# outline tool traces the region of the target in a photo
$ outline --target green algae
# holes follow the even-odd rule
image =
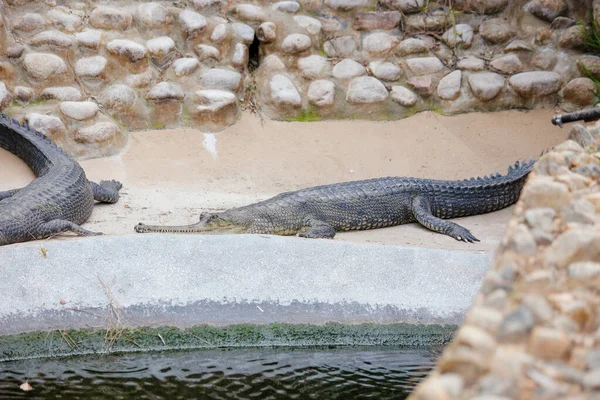
[[[309,110],[304,110],[295,116],[289,117],[285,119],[288,122],[313,122],[322,120],[322,118],[317,112],[312,109],[307,109]]]
[[[165,326],[161,327],[126,328],[118,329],[59,330],[44,332],[33,332],[0,337],[0,361],[5,361],[30,358],[59,357],[88,354],[126,353],[165,350],[248,347],[303,347],[336,346],[386,346],[423,347],[435,345],[444,345],[450,341],[456,328],[454,325],[442,325],[396,324],[382,325],[370,323],[355,325],[348,325],[333,323],[322,325],[296,324],[278,324],[255,325],[247,324],[220,327],[204,325],[183,329]]]

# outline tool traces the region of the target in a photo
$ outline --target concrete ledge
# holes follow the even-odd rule
[[[0,282],[0,292],[8,301],[0,302],[0,335],[13,335],[27,332],[93,328],[104,329],[119,326],[131,328],[166,326],[184,328],[206,325],[221,327],[243,324],[295,324],[322,325],[329,323],[349,325],[364,324],[432,324],[453,325],[460,322],[469,306],[491,261],[491,254],[484,252],[454,251],[384,245],[252,235],[200,236],[166,235],[124,235],[34,242],[0,248],[0,268],[5,279]]]

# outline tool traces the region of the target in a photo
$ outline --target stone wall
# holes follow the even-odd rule
[[[491,269],[485,278],[481,289],[461,328],[440,357],[436,370],[415,391],[410,398],[414,400],[453,399],[592,399],[600,397],[600,148],[600,123],[591,129],[577,124],[570,133],[570,140],[558,146],[539,160],[529,177]]]
[[[242,107],[271,118],[306,120],[325,118],[398,119],[426,109],[447,113],[556,106],[571,110],[595,103],[593,82],[578,69],[579,60],[600,77],[600,58],[583,55],[585,38],[575,20],[587,20],[592,9],[591,1],[567,0],[448,0],[437,2],[422,0],[338,0],[261,1],[189,0],[146,2],[112,1],[6,0],[2,15],[0,71],[0,106],[6,113],[46,133],[71,153],[79,157],[95,157],[118,152],[126,143],[128,130],[189,126],[215,131],[236,122]]]

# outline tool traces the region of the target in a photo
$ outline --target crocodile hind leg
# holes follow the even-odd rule
[[[82,236],[92,236],[103,235],[99,232],[94,232],[87,230],[76,224],[72,222],[67,220],[56,219],[47,222],[43,224],[40,228],[39,237],[44,238],[65,232],[72,232]]]
[[[421,196],[416,196],[412,202],[412,211],[415,218],[420,224],[433,231],[445,234],[454,238],[457,240],[471,243],[479,241],[469,230],[453,222],[441,219],[432,215],[431,205],[430,201],[425,197]]]
[[[310,220],[307,225],[311,227],[305,232],[301,232],[297,234],[298,237],[309,238],[319,238],[332,239],[335,235],[335,229],[330,225],[325,222],[318,220]]]
[[[20,189],[19,187],[19,189],[15,189],[6,191],[0,191],[0,200],[11,197],[12,196],[22,189]]]
[[[108,181],[100,181],[99,185],[94,182],[89,182],[91,186],[93,192],[93,196],[96,201],[107,203],[115,203],[119,200],[119,195],[118,191],[122,188],[122,184],[120,182],[113,180]]]

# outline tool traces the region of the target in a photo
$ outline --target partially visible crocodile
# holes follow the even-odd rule
[[[21,125],[3,114],[0,117],[0,147],[9,151],[25,161],[38,178],[23,188],[0,192],[0,245],[15,243],[45,238],[68,231],[81,235],[99,235],[81,227],[91,214],[95,200],[108,203],[116,203],[119,197],[118,192],[122,185],[116,181],[102,181],[98,184],[87,180],[85,173],[78,163],[42,134],[31,129],[26,124]]]
[[[471,242],[479,241],[469,230],[455,223],[443,219],[467,216],[495,211],[507,207],[517,201],[527,176],[534,164],[532,160],[517,162],[508,169],[507,175],[496,174],[488,177],[457,181],[450,181],[397,177],[389,177],[320,186],[284,193],[264,201],[218,213],[201,213],[199,223],[181,226],[162,226],[139,224],[135,227],[135,232],[192,233],[214,231],[237,233],[252,233],[290,235],[296,234],[301,237],[312,238],[333,238],[337,231],[361,230],[379,228],[414,222],[418,222],[429,229],[452,237],[460,241]]]

